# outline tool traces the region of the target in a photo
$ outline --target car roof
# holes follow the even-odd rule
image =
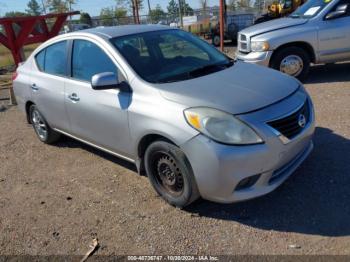
[[[88,33],[97,35],[104,38],[112,38],[140,33],[148,32],[152,31],[169,30],[173,29],[172,27],[160,25],[124,25],[120,26],[100,27],[78,31],[83,33]]]

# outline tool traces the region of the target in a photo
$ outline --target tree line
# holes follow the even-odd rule
[[[193,15],[195,10],[184,0],[169,0],[166,10],[163,10],[159,4],[154,7],[156,8],[151,8],[150,1],[152,0],[115,0],[115,5],[111,7],[102,8],[100,12],[101,25],[109,25],[113,24],[114,19],[120,19],[128,17],[132,17],[135,23],[138,23],[137,19],[139,18],[141,11],[146,10],[146,13],[150,21],[160,21],[166,16],[173,21],[181,15],[184,16]],[[25,12],[13,11],[5,13],[5,17],[39,15],[49,13],[59,13],[71,11],[78,2],[80,0],[29,0]],[[234,10],[252,7],[253,3],[254,8],[261,9],[261,5],[265,2],[262,0],[226,0],[227,10]],[[92,21],[90,15],[82,12],[80,22],[92,25]],[[208,0],[198,0],[203,13],[206,13],[208,6]]]
[[[67,12],[71,10],[72,10],[72,6],[76,4],[78,0],[29,0],[25,12],[16,11],[12,11],[5,13],[4,17],[23,16],[35,16],[48,13],[58,13]]]
[[[152,9],[150,5],[150,0],[137,0],[137,7],[135,4],[136,0],[116,0],[116,5],[113,7],[109,7],[101,9],[100,16],[101,24],[106,25],[113,24],[113,20],[116,19],[118,20],[129,16],[134,18],[136,13],[140,14],[142,10],[146,10],[146,14],[151,21],[156,22],[161,20],[167,15],[172,18],[178,17],[180,12],[185,16],[189,15],[193,15],[194,11],[192,7],[184,0],[170,0],[167,6],[167,10],[163,10],[161,6],[158,4]]]

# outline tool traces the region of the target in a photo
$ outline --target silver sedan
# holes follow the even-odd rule
[[[314,131],[314,112],[311,100],[300,82],[288,76],[264,67],[233,61],[202,40],[184,31],[164,26],[144,25],[92,29],[61,35],[39,46],[13,76],[15,93],[20,107],[26,114],[40,140],[45,143],[54,143],[63,134],[136,164],[139,173],[146,174],[157,193],[172,205],[184,207],[200,197],[217,202],[227,203],[245,200],[263,195],[273,190],[288,178],[310,153],[313,147],[312,138]]]

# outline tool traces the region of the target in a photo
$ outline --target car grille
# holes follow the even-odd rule
[[[276,130],[289,139],[291,139],[295,137],[302,132],[303,129],[307,126],[310,121],[310,107],[309,102],[307,99],[306,101],[302,107],[295,112],[283,118],[282,118],[272,121],[266,123]]]

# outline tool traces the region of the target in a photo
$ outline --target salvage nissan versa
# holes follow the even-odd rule
[[[54,143],[63,134],[122,158],[135,163],[140,173],[146,174],[155,190],[172,205],[183,207],[200,197],[217,202],[228,203],[254,198],[272,191],[288,178],[310,153],[313,147],[312,138],[314,131],[314,113],[311,100],[300,82],[291,77],[270,69],[241,62],[235,63],[210,45],[189,33],[163,26],[144,25],[91,29],[58,36],[41,45],[18,69],[14,77],[14,89],[19,106],[26,114],[40,140],[46,143]]]

